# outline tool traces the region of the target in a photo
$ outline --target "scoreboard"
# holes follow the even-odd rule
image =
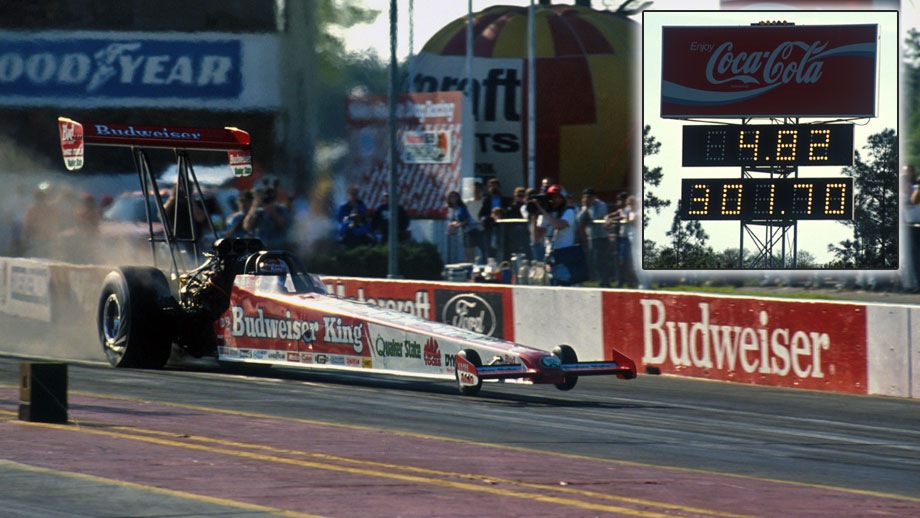
[[[790,178],[682,179],[680,217],[684,220],[737,220],[746,221],[789,220],[848,220],[853,218],[853,178]]]
[[[686,167],[699,166],[798,166],[839,165],[848,166],[853,164],[853,124],[821,124],[806,125],[683,125],[683,140],[682,165]]]

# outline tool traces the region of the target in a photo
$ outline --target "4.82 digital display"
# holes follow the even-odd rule
[[[853,124],[817,124],[809,125],[683,125],[682,165],[686,167],[699,166],[784,166],[853,165]]]
[[[734,220],[751,221],[784,220],[848,220],[853,218],[853,178],[776,178],[772,179],[752,178],[720,179],[682,179],[680,217],[684,220]]]

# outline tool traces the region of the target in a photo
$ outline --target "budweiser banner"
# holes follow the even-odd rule
[[[661,116],[667,118],[712,117],[836,117],[840,116],[875,117],[877,25],[873,25],[684,27],[662,27],[662,57]]]
[[[866,311],[863,306],[834,303],[719,297],[648,292],[627,292],[607,291],[603,293],[605,343],[612,344],[643,366],[657,367],[664,373],[745,383],[846,392],[867,393],[867,370]]]

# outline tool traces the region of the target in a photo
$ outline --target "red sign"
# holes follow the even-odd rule
[[[699,27],[663,27],[662,32],[662,61],[661,116],[675,118],[704,117],[835,117],[840,116],[875,117],[877,25],[867,25]]]
[[[866,394],[867,390],[866,310],[863,306],[843,304],[667,294],[604,292],[604,339],[608,353],[613,346],[642,365],[657,367],[664,373],[694,377],[757,384]]]
[[[398,182],[399,201],[411,216],[442,217],[445,205],[444,197],[447,192],[460,189],[463,139],[462,108],[463,96],[462,92],[440,92],[436,93],[411,93],[401,97],[397,106],[398,140],[402,145],[399,151]],[[388,190],[389,171],[388,120],[388,98],[376,96],[349,98],[347,104],[347,120],[349,136],[349,160],[348,183],[360,186],[360,198],[371,207],[377,207]]]

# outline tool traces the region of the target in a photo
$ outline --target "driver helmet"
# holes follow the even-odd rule
[[[288,291],[286,285],[289,272],[289,268],[285,261],[278,258],[266,258],[259,261],[258,266],[258,272],[261,276],[262,281],[260,285],[272,292],[285,293]]]
[[[265,258],[258,262],[258,273],[265,275],[276,275],[283,276],[291,272],[290,271],[285,261],[278,258]]]

